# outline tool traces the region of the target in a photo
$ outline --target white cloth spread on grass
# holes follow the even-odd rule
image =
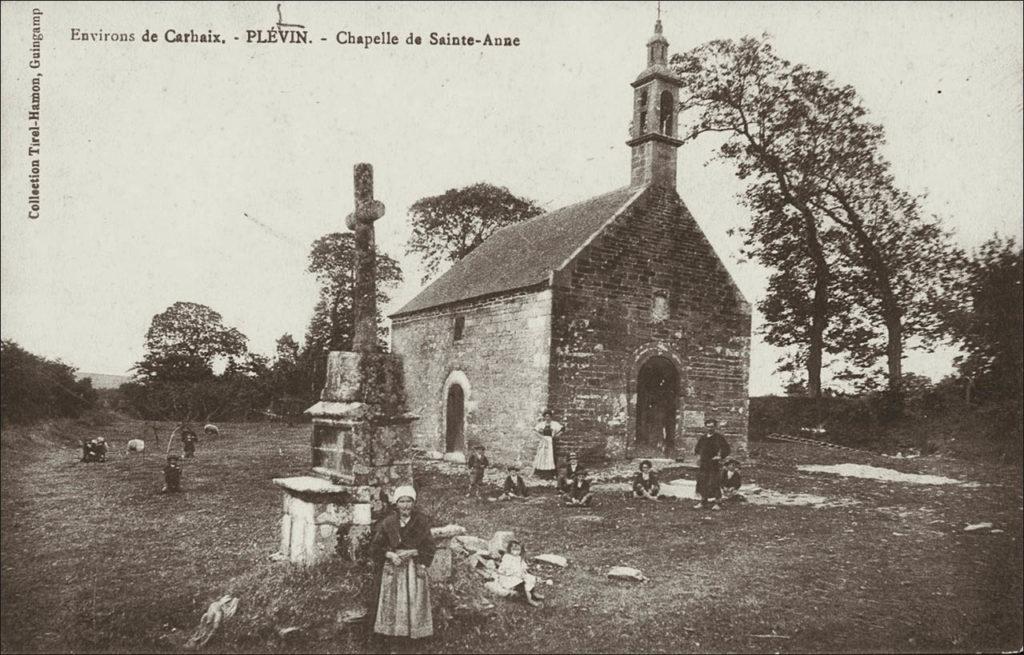
[[[802,465],[797,467],[799,471],[831,473],[848,477],[855,477],[903,483],[944,485],[953,484],[966,484],[961,481],[947,477],[924,474],[903,473],[895,470],[859,464],[845,463],[834,465]]]

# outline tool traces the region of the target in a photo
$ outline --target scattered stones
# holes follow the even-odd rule
[[[499,583],[493,580],[485,583],[485,588],[490,592],[502,598],[510,596],[515,592],[513,590],[505,588]]]
[[[531,557],[532,561],[550,564],[561,568],[565,568],[568,566],[568,562],[566,558],[562,556],[553,554],[541,554]]]
[[[285,637],[301,630],[301,627],[293,626],[292,627],[280,628],[277,630],[279,637]]]
[[[275,562],[286,561],[289,559],[288,556],[280,552],[276,552],[269,556],[270,560]]]
[[[961,485],[962,481],[946,477],[933,475],[905,473],[891,469],[859,464],[846,463],[834,465],[801,465],[796,468],[801,471],[831,473],[842,476],[872,479],[883,481],[917,484],[946,485],[951,484]]]
[[[466,534],[465,528],[456,524],[449,524],[442,527],[432,528],[431,533],[434,539],[439,539],[452,538],[457,536],[461,536]]]
[[[606,575],[610,578],[643,582],[648,581],[648,578],[642,574],[639,570],[631,567],[619,566],[615,566],[610,569]]]
[[[471,553],[476,552],[490,552],[490,544],[486,541],[478,537],[467,535],[460,535],[452,538],[452,543],[456,543],[466,551]]]

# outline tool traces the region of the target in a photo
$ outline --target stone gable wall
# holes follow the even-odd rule
[[[402,357],[405,374],[408,409],[420,418],[412,424],[415,445],[423,450],[444,452],[447,383],[458,382],[466,395],[465,440],[467,448],[477,443],[485,444],[491,464],[519,462],[524,465],[530,465],[536,445],[532,429],[547,401],[551,305],[551,289],[528,292],[515,292],[492,298],[466,302],[394,319],[392,325],[392,350]],[[454,341],[454,324],[457,316],[464,316],[463,337]]]
[[[657,354],[673,362],[680,376],[675,453],[693,461],[693,447],[705,417],[719,418],[722,432],[738,452],[746,449],[751,312],[706,238],[674,190],[650,188],[578,255],[570,267],[556,276],[553,307],[550,403],[556,419],[566,424],[566,434],[555,444],[557,459],[576,449],[585,462],[631,456],[636,426],[636,376],[645,359]],[[654,309],[656,293],[666,297],[658,311]]]

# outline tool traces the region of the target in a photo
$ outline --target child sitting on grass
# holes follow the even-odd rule
[[[658,501],[660,487],[656,476],[652,469],[652,464],[650,460],[643,460],[640,464],[640,470],[634,476],[632,483],[633,494],[635,498],[639,498]]]
[[[729,457],[723,463],[724,469],[722,473],[720,484],[724,501],[742,502],[746,500],[744,496],[739,492],[742,482],[739,463],[736,459]]]
[[[508,474],[504,481],[503,492],[499,499],[504,500],[526,498],[528,494],[525,481],[520,474],[518,467],[511,464],[508,468]]]
[[[537,607],[542,605],[539,601],[544,598],[534,590],[538,579],[528,572],[528,568],[524,558],[524,548],[520,542],[513,540],[508,543],[508,549],[501,559],[495,579],[500,586],[506,589],[522,593],[526,601],[532,606]]]
[[[573,477],[573,481],[565,495],[565,506],[575,506],[590,507],[593,494],[590,489],[590,482],[587,478],[587,473],[583,470],[578,470]]]

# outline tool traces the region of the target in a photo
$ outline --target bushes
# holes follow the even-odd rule
[[[45,418],[77,417],[95,405],[97,395],[89,379],[75,380],[75,369],[68,365],[29,353],[12,340],[3,340],[0,344],[0,416],[4,422],[25,423]]]

